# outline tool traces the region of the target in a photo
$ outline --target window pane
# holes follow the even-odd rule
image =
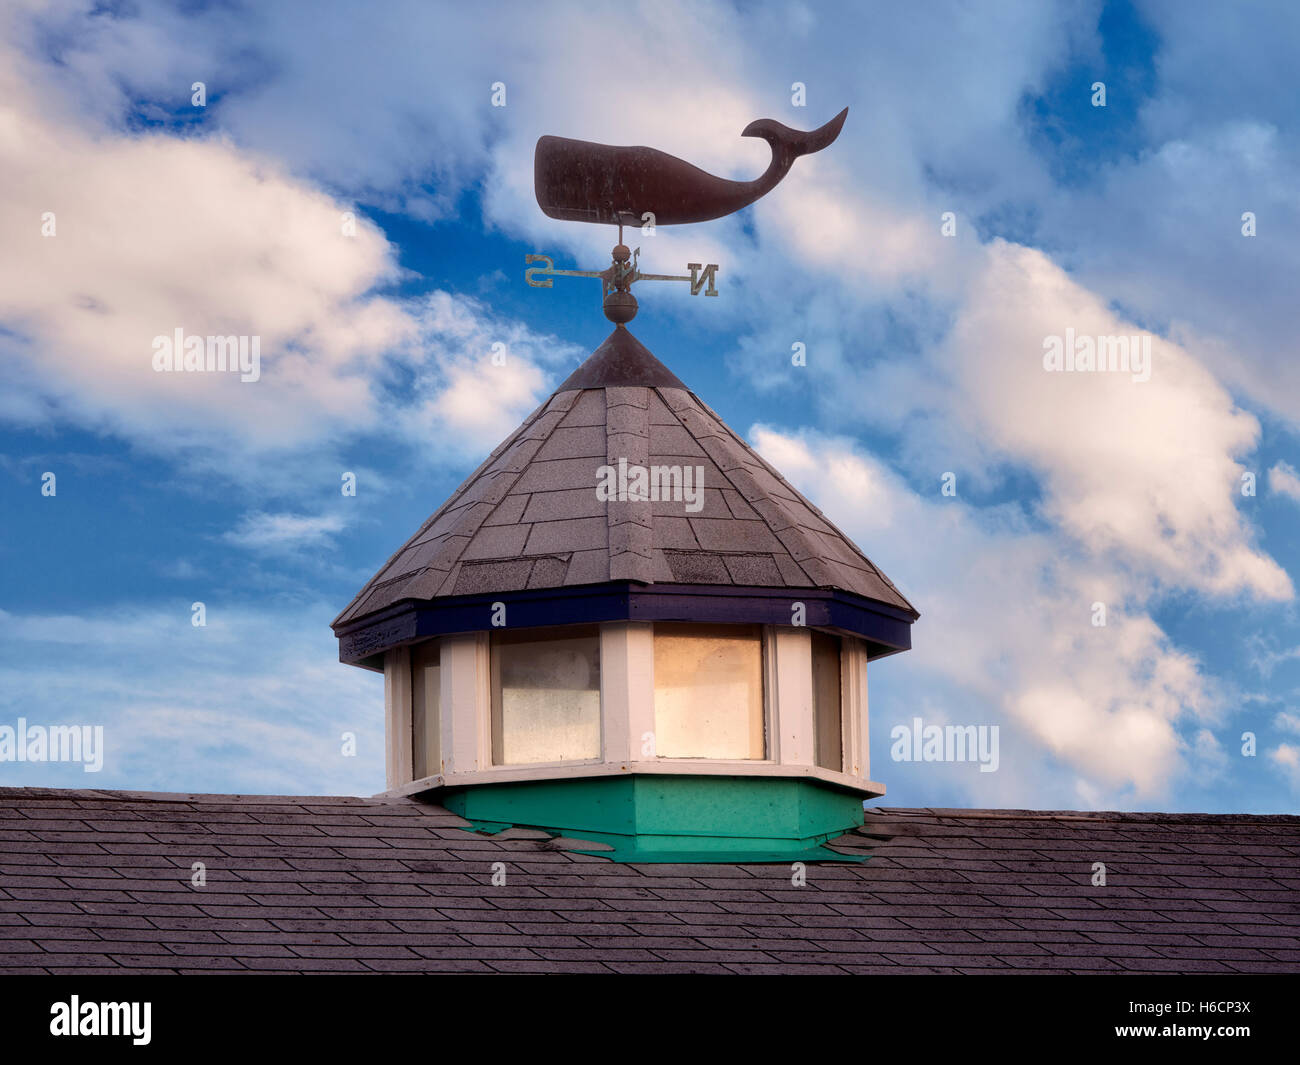
[[[816,736],[815,761],[818,766],[837,771],[843,771],[840,653],[842,644],[839,638],[822,632],[812,631],[813,694]]]
[[[492,721],[493,763],[500,765],[599,759],[601,751],[599,632],[595,626],[568,627],[492,634]]]
[[[689,757],[730,759],[764,759],[765,747],[761,628],[757,626],[690,625],[656,624],[654,632],[654,677],[656,752],[659,757]]]
[[[433,640],[412,646],[411,651],[412,683],[412,733],[413,777],[417,779],[441,773],[440,750],[440,654],[438,641]]]

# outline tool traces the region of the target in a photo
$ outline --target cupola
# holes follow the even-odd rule
[[[606,275],[606,314],[618,324],[602,345],[496,450],[389,560],[333,623],[342,662],[384,672],[388,789],[404,794],[427,793],[483,831],[522,826],[595,843],[605,857],[630,861],[760,861],[839,858],[819,845],[863,823],[862,800],[884,794],[869,765],[868,664],[909,647],[915,609],[872,562],[627,330],[635,306],[622,242]]]

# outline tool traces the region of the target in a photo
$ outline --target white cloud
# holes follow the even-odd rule
[[[1270,490],[1300,502],[1300,473],[1287,463],[1279,461],[1268,472]]]
[[[391,248],[375,227],[362,224],[355,239],[341,235],[341,203],[288,176],[273,161],[248,156],[226,141],[161,135],[104,136],[48,109],[57,97],[27,63],[7,49],[0,93],[0,165],[7,174],[7,193],[0,202],[0,224],[10,236],[9,254],[0,259],[0,315],[23,340],[7,345],[22,365],[18,383],[41,396],[68,420],[169,446],[226,441],[230,451],[295,444],[320,434],[322,423],[367,426],[378,414],[368,382],[378,355],[413,336],[413,321],[395,302],[367,295],[376,285],[397,277]],[[242,384],[234,374],[155,373],[152,341],[179,328],[189,335],[260,336],[263,379]],[[43,213],[53,212],[57,235],[42,236]]]
[[[1287,599],[1294,593],[1289,578],[1277,563],[1257,548],[1248,522],[1236,509],[1243,466],[1236,459],[1254,449],[1260,432],[1256,419],[1237,408],[1224,388],[1178,345],[1153,335],[1151,380],[1136,383],[1128,373],[1054,373],[1043,370],[1044,338],[1066,334],[1105,336],[1141,333],[1039,252],[998,241],[987,249],[986,262],[935,361],[953,375],[952,415],[995,453],[1034,470],[1044,487],[1044,514],[1090,552],[1114,552],[1128,566],[1170,583],[1219,595],[1243,592],[1264,599]]]
[[[293,551],[305,548],[332,544],[334,535],[346,527],[347,521],[339,514],[310,516],[281,513],[254,512],[243,516],[236,528],[225,533],[223,537],[227,542],[246,548],[275,552]]]
[[[1273,721],[1275,727],[1300,736],[1300,714],[1288,711],[1278,712]]]
[[[392,412],[395,428],[427,458],[476,462],[512,432],[547,395],[549,373],[565,374],[589,353],[575,345],[537,334],[519,323],[503,320],[478,300],[435,291],[420,308],[421,361],[413,367],[413,380],[405,387],[401,406]]]
[[[1293,62],[1265,47],[1264,39],[1276,35],[1247,17],[1237,29],[1245,29],[1253,43],[1235,41],[1236,65],[1225,58],[1224,22],[1211,8],[1194,14],[1184,6],[1162,24],[1159,95],[1142,110],[1149,139],[1141,153],[1127,154],[1102,171],[1097,184],[1074,195],[1045,198],[1041,206],[1041,240],[1057,247],[1079,282],[1118,301],[1145,320],[1163,323],[1191,354],[1251,403],[1294,422],[1300,418],[1300,376],[1292,321],[1293,279],[1300,270],[1300,251],[1294,238],[1300,219],[1293,191],[1300,177],[1291,112],[1275,113],[1283,93],[1272,89],[1250,99],[1241,94],[1239,80],[1247,67],[1267,69],[1270,84],[1294,84]],[[1214,73],[1202,64],[1204,53],[1186,67],[1178,41],[1189,29],[1214,37]],[[1244,235],[1245,213],[1254,215],[1255,236]],[[1175,92],[1166,75],[1183,84]]]
[[[2,784],[155,790],[307,794],[374,794],[384,788],[382,681],[376,674],[340,664],[328,623],[334,611],[320,602],[289,608],[224,603],[213,596],[208,604],[206,628],[191,626],[188,600],[171,608],[116,604],[83,616],[0,613],[0,630],[8,646],[21,652],[8,664],[0,665],[0,721],[103,725],[105,732],[106,762],[102,772],[88,776],[78,765],[4,764]],[[357,756],[343,755],[343,732],[357,734]]]
[[[546,395],[547,371],[577,351],[493,314],[480,303],[441,292],[413,298],[383,295],[381,290],[402,278],[394,249],[376,227],[359,218],[355,236],[344,236],[341,216],[355,205],[325,193],[268,155],[254,154],[227,137],[108,130],[73,112],[68,69],[54,70],[19,52],[11,13],[8,40],[0,37],[0,168],[7,174],[0,221],[11,242],[0,264],[0,348],[5,356],[0,417],[26,424],[63,422],[116,435],[192,466],[233,480],[274,482],[278,471],[290,470],[280,490],[304,479],[296,456],[307,447],[337,451],[359,435],[397,435],[429,462],[461,461],[459,451],[427,447],[431,435],[448,429],[465,448],[492,446],[514,425],[508,419]],[[234,373],[155,372],[153,340],[179,329],[189,336],[257,336],[262,360],[260,381],[242,383]],[[492,341],[510,346],[506,367],[488,366]],[[503,397],[505,417],[492,418],[483,406]],[[43,213],[54,213],[55,236],[42,236]],[[105,17],[100,26],[124,29],[132,20]],[[88,53],[80,52],[70,70],[89,70]],[[326,453],[326,467],[350,468]]]
[[[832,155],[804,160],[793,171],[798,193],[765,203],[753,217],[759,231],[792,242],[827,268],[843,269],[846,259],[880,277],[933,259],[925,233],[937,229],[938,211],[962,205],[931,200],[926,190],[938,180],[980,188],[994,201],[1023,185],[1045,190],[1045,167],[1024,146],[1017,121],[1022,98],[1074,51],[1095,52],[1095,19],[1086,7],[1007,3],[994,11],[857,9],[736,9],[730,3],[699,0],[625,4],[617,20],[593,19],[588,5],[574,1],[514,11],[509,19],[484,20],[477,11],[398,0],[363,21],[344,9],[267,5],[254,9],[94,13],[74,4],[19,23],[32,42],[58,41],[59,79],[83,109],[118,125],[140,108],[191,117],[190,82],[206,77],[214,98],[202,120],[247,149],[281,159],[289,170],[372,204],[432,219],[449,215],[462,191],[481,183],[489,224],[597,255],[610,247],[604,228],[552,222],[538,212],[532,193],[532,144],[543,131],[611,143],[648,143],[726,177],[754,178],[768,162],[767,146],[738,136],[750,120],[764,116],[811,128],[851,104],[850,123]],[[747,243],[739,219],[691,231],[691,254],[711,256],[719,235],[734,249]],[[662,229],[651,244],[675,267],[677,235]],[[808,107],[792,108],[789,85],[797,77],[809,85]],[[490,107],[491,85],[505,83],[508,106]],[[635,40],[639,62],[630,77],[625,46]],[[926,93],[909,88],[920,69],[926,70]],[[821,206],[810,211],[796,205],[806,195]],[[884,242],[896,248],[898,263],[880,252]],[[773,54],[786,72],[774,77]]]
[[[1229,758],[1227,752],[1211,730],[1203,728],[1196,731],[1192,739],[1191,748],[1192,766],[1204,776],[1220,778],[1229,767]]]
[[[915,680],[906,687],[907,699],[935,690],[940,681],[954,682],[960,703],[948,712],[966,723],[1001,720],[1014,735],[1026,737],[1036,771],[1008,756],[997,781],[975,780],[971,787],[998,791],[999,801],[1040,806],[1051,791],[1071,802],[1132,802],[1162,794],[1194,763],[1214,759],[1203,735],[1184,740],[1181,729],[1222,713],[1215,686],[1192,656],[1178,649],[1148,614],[1145,601],[1119,564],[1091,557],[1066,538],[1040,530],[1014,508],[973,508],[958,500],[917,496],[880,463],[842,441],[808,433],[792,435],[757,426],[750,434],[758,449],[810,497],[891,576],[922,613],[910,653],[877,666],[881,672],[904,671]],[[1043,779],[1045,755],[1067,767],[1074,780]],[[1108,603],[1106,626],[1092,626],[1092,603]],[[983,790],[972,797],[977,804],[989,798]]]
[[[1292,788],[1300,789],[1300,746],[1282,743],[1268,753],[1268,758],[1281,772],[1288,780]]]
[[[1276,651],[1277,642],[1271,633],[1255,633],[1250,636],[1248,642],[1250,650],[1250,664],[1264,678],[1270,678],[1278,667],[1290,661],[1300,658],[1300,647],[1293,647]]]

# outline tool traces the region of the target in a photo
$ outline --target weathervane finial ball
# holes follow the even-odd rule
[[[611,291],[605,296],[603,304],[604,313],[608,320],[618,325],[626,324],[636,315],[638,307],[636,298],[631,292],[621,291]]]
[[[613,248],[612,257],[615,262],[625,263],[631,259],[631,250],[627,245],[620,243]]]

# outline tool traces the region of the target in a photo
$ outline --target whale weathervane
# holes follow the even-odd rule
[[[636,226],[685,224],[712,220],[742,209],[770,191],[784,178],[798,157],[823,150],[837,139],[848,112],[847,107],[825,125],[810,132],[797,131],[769,118],[750,123],[740,135],[766,139],[773,155],[766,171],[757,179],[743,183],[716,177],[672,155],[644,146],[614,146],[552,136],[541,136],[535,150],[535,194],[542,212],[555,219]]]
[[[601,279],[606,317],[620,326],[635,316],[637,303],[629,288],[637,280],[689,281],[693,296],[707,283],[706,296],[716,296],[717,264],[689,264],[690,276],[641,274],[636,265],[637,256],[622,240],[623,226],[642,227],[647,236],[659,225],[687,224],[712,220],[739,211],[772,190],[785,177],[798,157],[821,151],[837,139],[847,115],[847,107],[823,126],[809,132],[795,130],[769,118],[750,123],[740,135],[765,139],[773,153],[765,173],[750,182],[722,179],[667,153],[644,146],[614,146],[553,136],[540,137],[535,150],[535,196],[543,212],[554,219],[618,225],[619,238],[610,267],[603,271],[555,270],[550,256],[528,255],[525,263],[545,263],[525,271],[529,286],[551,288],[550,279],[536,280],[537,275],[575,276]]]

